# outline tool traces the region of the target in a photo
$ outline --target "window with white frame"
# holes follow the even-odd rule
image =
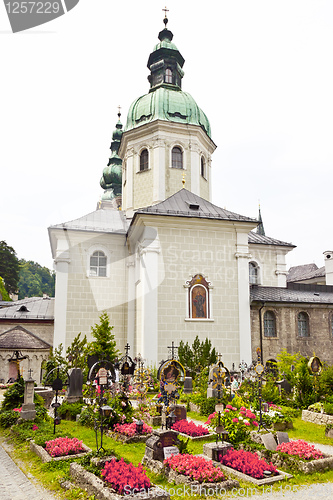
[[[143,171],[148,170],[149,166],[149,156],[148,151],[147,149],[143,149],[140,155],[140,171]]]
[[[95,251],[90,257],[90,262],[89,275],[93,277],[93,276],[100,277],[106,277],[107,275],[107,258],[104,252],[100,251]]]
[[[177,146],[174,146],[172,150],[172,168],[181,169],[183,169],[183,152],[181,148]]]
[[[249,262],[249,283],[252,284],[259,284],[259,270],[257,264],[254,262]]]

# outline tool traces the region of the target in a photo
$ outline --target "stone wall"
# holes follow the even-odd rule
[[[322,425],[333,424],[333,415],[329,415],[324,413],[319,413],[311,411],[306,410],[302,410],[302,420],[307,422],[316,423],[314,424]]]
[[[333,312],[333,304],[295,304],[272,303],[262,308],[262,315],[268,310],[274,311],[276,319],[276,325],[277,337],[263,337],[263,347],[262,351],[264,363],[269,359],[276,359],[278,353],[285,349],[290,353],[295,353],[300,352],[302,356],[309,357],[315,352],[322,362],[333,364],[333,337],[331,333],[331,320]],[[260,344],[259,307],[251,305],[251,331],[253,360],[256,356],[256,349]],[[309,317],[309,331],[310,335],[307,337],[299,337],[297,317],[299,313],[305,311]]]

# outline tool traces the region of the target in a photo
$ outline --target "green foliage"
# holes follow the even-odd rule
[[[24,399],[24,381],[21,376],[17,381],[6,390],[3,397],[4,398],[2,403],[1,412],[3,411],[10,410],[21,407],[23,403]]]
[[[7,291],[6,291],[3,278],[0,275],[0,300],[7,301],[11,301],[10,297]]]
[[[6,291],[9,293],[16,293],[18,289],[19,277],[19,261],[16,255],[15,250],[4,241],[0,241],[0,276],[3,278]]]
[[[333,393],[333,365],[331,366],[324,366],[324,369],[320,377],[321,381],[322,389],[324,393],[329,395]]]
[[[206,398],[202,400],[200,407],[200,414],[203,415],[208,416],[214,412],[215,411],[215,407],[218,402],[218,400],[219,399],[211,397],[213,398]]]
[[[114,327],[110,325],[108,314],[105,312],[103,312],[100,317],[100,323],[91,328],[91,332],[94,340],[87,345],[87,351],[89,354],[98,356],[99,359],[105,359],[110,361],[114,361],[121,353],[116,349],[116,342],[112,333]]]
[[[296,383],[297,370],[291,371],[291,367],[293,366],[296,368],[301,363],[303,358],[300,353],[291,354],[284,348],[277,356],[277,366],[280,374],[284,373],[285,378],[290,382],[293,387]]]
[[[59,371],[59,379],[60,377],[64,384],[67,380],[67,363],[66,359],[62,355],[63,347],[62,343],[58,345],[60,346],[50,349],[49,359],[42,361],[42,368],[45,372],[43,379],[43,385],[52,385],[52,383],[57,377],[57,370],[54,368],[63,367]],[[51,374],[49,373],[54,370]]]
[[[178,441],[177,445],[180,454],[191,454],[192,452],[190,445],[189,447],[190,438],[178,437]]]
[[[271,402],[275,404],[280,404],[281,402],[281,397],[279,392],[278,387],[275,382],[275,379],[271,377],[267,377],[266,383],[262,385],[262,397],[263,401]]]
[[[314,390],[313,383],[313,379],[309,373],[307,365],[307,359],[303,358],[299,364],[297,365],[296,382],[295,400],[297,404],[300,408],[306,409],[311,404],[315,403],[316,398],[316,394]]]
[[[205,341],[200,342],[199,338],[197,335],[191,347],[188,343],[188,341],[185,345],[183,341],[180,341],[178,352],[179,360],[189,373],[194,378],[205,368],[212,364],[216,363],[217,359],[217,354],[215,348],[212,349],[211,341],[206,337]]]
[[[22,258],[19,262],[19,281],[18,285],[19,291],[19,299],[22,299],[26,297],[40,297],[46,294],[51,297],[54,297],[55,293],[55,272],[49,270],[48,268],[44,267],[37,263],[32,261],[27,261]]]
[[[7,428],[13,426],[17,421],[19,417],[19,412],[15,412],[12,410],[1,410],[0,415],[0,427],[5,428]]]
[[[76,420],[76,415],[81,413],[82,408],[86,405],[82,402],[69,403],[65,400],[58,409],[57,412],[60,416],[61,418],[65,418],[68,420]]]
[[[83,372],[87,366],[86,357],[87,341],[86,334],[81,341],[81,331],[74,339],[70,346],[67,348],[66,353],[67,364],[68,368],[81,368]]]

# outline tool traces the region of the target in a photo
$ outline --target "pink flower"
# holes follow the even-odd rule
[[[20,412],[21,412],[22,408],[14,408],[13,411]]]
[[[237,423],[239,422],[238,418],[236,417],[232,419],[232,422]]]
[[[225,409],[225,413],[229,413],[231,411],[229,409]]]
[[[38,430],[38,426],[34,424],[32,428],[33,432],[34,431]]]

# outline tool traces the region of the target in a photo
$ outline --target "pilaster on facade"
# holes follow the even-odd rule
[[[67,302],[68,282],[68,278],[70,259],[68,245],[66,240],[58,240],[58,243],[56,253],[56,257],[54,260],[56,275],[57,276],[55,289],[54,324],[54,337],[53,346],[54,348],[62,344],[66,350],[67,344],[66,328],[67,326]]]

